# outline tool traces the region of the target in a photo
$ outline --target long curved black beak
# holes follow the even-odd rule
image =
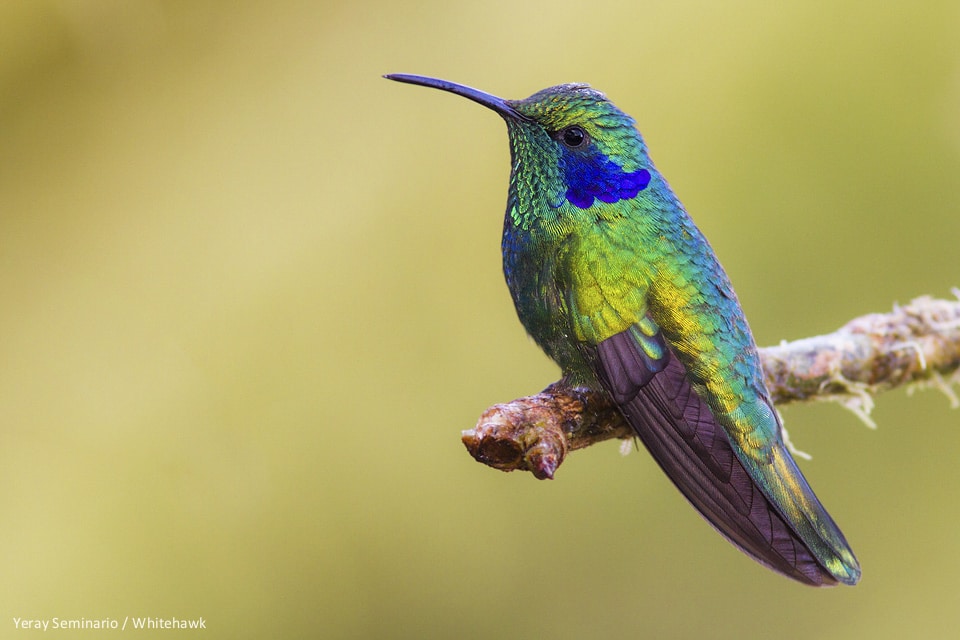
[[[529,121],[528,117],[520,113],[505,100],[491,94],[460,84],[436,78],[407,74],[386,74],[384,78],[400,82],[434,88],[456,94],[478,103],[496,112],[504,118]]]

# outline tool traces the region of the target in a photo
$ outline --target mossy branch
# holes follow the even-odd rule
[[[870,416],[874,393],[907,385],[935,386],[946,394],[955,408],[960,405],[952,386],[960,382],[960,290],[953,290],[958,300],[941,300],[923,296],[886,314],[872,314],[856,318],[833,333],[759,349],[768,388],[776,404],[810,401],[835,401],[851,410],[872,427]],[[541,479],[551,478],[568,453],[611,438],[632,439],[633,432],[603,393],[568,386],[560,380],[537,394],[488,408],[473,429],[462,432],[462,441],[476,460],[503,471],[528,470]]]

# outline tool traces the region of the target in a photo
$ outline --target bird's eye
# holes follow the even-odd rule
[[[568,148],[582,148],[588,141],[588,137],[585,131],[580,126],[571,126],[564,129],[560,132],[560,139]]]

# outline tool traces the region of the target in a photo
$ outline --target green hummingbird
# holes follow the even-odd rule
[[[506,121],[511,151],[511,172],[502,240],[503,271],[521,323],[541,348],[558,363],[568,383],[603,389],[677,488],[712,526],[742,551],[767,567],[808,585],[857,584],[861,568],[842,533],[813,492],[785,446],[781,423],[764,382],[756,345],[732,285],[709,244],[651,160],[634,120],[587,84],[566,84],[547,88],[521,100],[506,100],[460,84],[423,76],[392,73],[385,78],[455,93],[493,110]]]

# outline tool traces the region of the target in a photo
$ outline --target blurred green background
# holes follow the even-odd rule
[[[146,2],[5,2],[0,7],[0,558],[0,637],[14,636],[12,618],[206,617],[206,637],[561,638],[953,638],[960,626],[960,515],[958,511],[960,416],[941,394],[892,392],[877,398],[875,433],[835,404],[789,407],[784,414],[794,443],[815,456],[803,469],[849,538],[865,568],[861,586],[819,591],[798,586],[750,562],[703,523],[642,451],[622,458],[614,442],[572,455],[552,483],[494,471],[471,461],[458,439],[488,405],[537,391],[558,376],[517,322],[500,271],[499,243],[509,159],[503,122],[463,99],[382,80],[387,71],[436,75],[516,98],[559,82],[588,81],[637,118],[654,157],[724,261],[761,345],[828,332],[855,316],[960,285],[960,5],[956,2],[522,2]]]

